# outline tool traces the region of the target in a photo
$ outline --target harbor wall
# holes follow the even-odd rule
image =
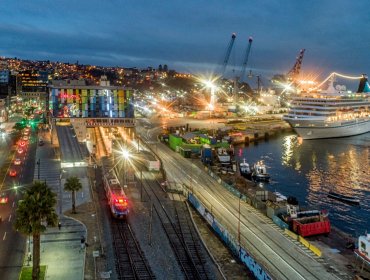
[[[198,212],[207,222],[228,247],[253,274],[257,280],[269,280],[273,279],[268,273],[266,269],[256,261],[248,251],[238,244],[236,237],[231,234],[213,215],[198,199],[194,194],[189,192],[188,195],[188,200],[191,204]]]

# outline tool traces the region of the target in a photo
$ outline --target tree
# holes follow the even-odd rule
[[[52,192],[45,182],[36,181],[27,189],[23,199],[19,203],[16,212],[16,219],[14,225],[16,230],[26,235],[32,235],[33,241],[33,257],[32,280],[39,280],[40,268],[40,237],[42,233],[46,231],[45,221],[47,226],[56,226],[58,218],[55,212],[56,198],[56,194]]]
[[[75,192],[80,190],[82,189],[82,185],[77,177],[73,176],[68,178],[67,178],[66,182],[64,185],[64,190],[67,191],[71,191],[72,193],[72,213],[75,214],[76,214],[75,200]]]

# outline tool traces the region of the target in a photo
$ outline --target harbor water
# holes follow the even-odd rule
[[[246,146],[236,146],[236,160],[240,162],[245,158],[250,165],[262,159],[267,167],[267,171],[271,176],[271,183],[259,183],[262,188],[279,192],[286,196],[295,196],[301,205],[311,209],[325,209],[329,211],[329,215],[332,225],[351,235],[356,236],[370,231],[370,133],[352,137],[329,139],[303,140],[294,133],[280,135],[275,138]],[[329,190],[345,195],[359,197],[361,206],[355,206],[327,197]]]

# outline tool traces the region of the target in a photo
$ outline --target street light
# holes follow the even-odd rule
[[[59,215],[62,215],[62,186],[61,181],[63,176],[63,172],[64,173],[68,172],[62,169],[61,170],[59,180]]]
[[[124,186],[127,186],[127,162],[129,159],[131,155],[129,151],[125,148],[124,148],[121,150],[121,154],[124,160]]]
[[[38,179],[40,179],[40,157],[37,161],[38,171]]]
[[[239,201],[238,216],[238,242],[240,248],[240,215],[241,201],[242,195],[240,192],[239,197]]]

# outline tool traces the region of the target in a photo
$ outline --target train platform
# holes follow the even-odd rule
[[[71,167],[86,166],[87,164],[84,158],[86,155],[85,151],[82,151],[73,127],[71,125],[65,126],[61,126],[57,125],[56,128],[59,145],[61,163],[62,167]]]
[[[86,168],[82,167],[61,169],[60,159],[56,157],[54,148],[51,143],[50,133],[45,131],[41,131],[38,137],[43,139],[45,144],[37,147],[35,161],[34,180],[45,180],[48,185],[57,195],[57,202],[56,211],[59,216],[60,227],[47,228],[47,231],[41,235],[41,264],[46,266],[46,279],[61,279],[82,280],[85,276],[85,259],[86,247],[81,248],[81,238],[88,240],[88,234],[85,225],[69,214],[72,207],[71,202],[71,193],[63,191],[65,180],[70,176],[77,176],[83,186],[82,190],[76,194],[76,206],[85,204],[91,201],[89,180],[88,180]],[[28,244],[24,261],[24,266],[32,266],[32,260],[29,260],[29,249],[32,253],[32,238]],[[60,145],[68,145],[64,142],[59,142]],[[66,150],[64,146],[59,148]]]

